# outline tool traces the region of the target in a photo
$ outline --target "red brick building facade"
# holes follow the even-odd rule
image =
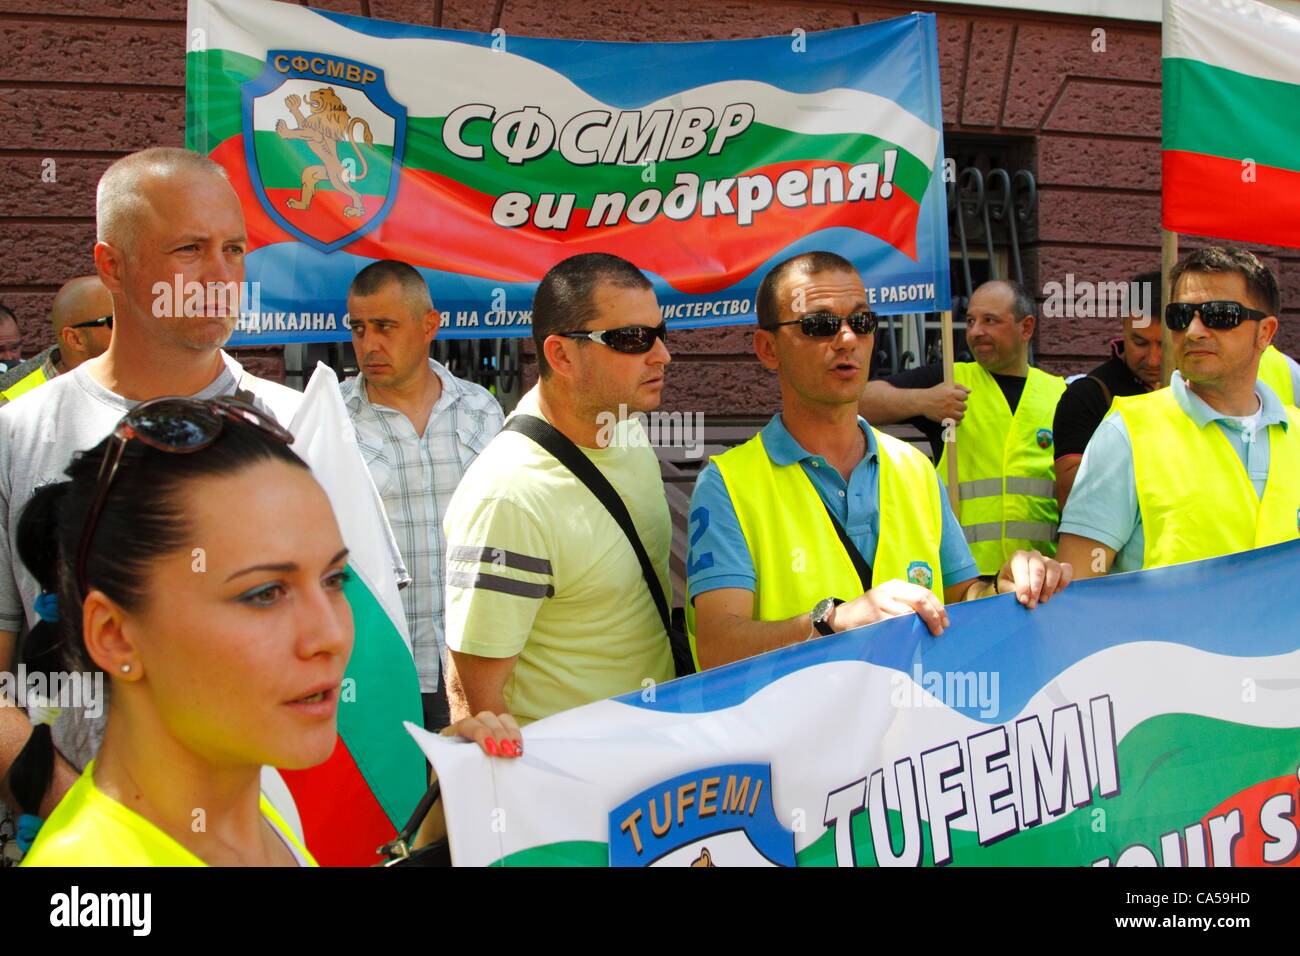
[[[1042,299],[1043,284],[1064,279],[1117,282],[1159,263],[1160,32],[1158,23],[904,0],[871,3],[701,0],[651,0],[634,4],[588,0],[314,0],[310,5],[344,12],[471,31],[626,41],[726,39],[843,27],[925,10],[937,13],[946,151],[965,166],[964,155],[1006,155],[1035,174],[1040,188],[1037,213],[1022,241],[1026,280]],[[149,145],[183,145],[185,8],[180,0],[0,0],[0,31],[7,55],[0,59],[0,108],[8,133],[0,166],[0,300],[19,313],[28,355],[49,343],[47,312],[53,293],[66,278],[93,271],[94,183],[112,159]],[[677,333],[665,407],[723,413],[764,413],[776,408],[775,384],[751,357],[747,326]],[[1116,319],[1041,320],[1036,346],[1039,363],[1055,371],[1086,371],[1104,352]],[[1300,250],[1258,249],[1279,274],[1285,306],[1279,343],[1293,354],[1300,350]]]

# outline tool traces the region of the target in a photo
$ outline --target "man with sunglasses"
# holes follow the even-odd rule
[[[448,687],[453,720],[489,708],[513,714],[521,723],[673,678],[674,666],[665,629],[629,537],[576,475],[532,438],[509,429],[520,416],[540,417],[574,445],[618,492],[666,595],[672,528],[658,460],[635,413],[658,408],[669,356],[664,323],[650,282],[634,265],[616,256],[592,252],[559,262],[541,280],[533,301],[532,318],[540,380],[522,399],[506,426],[470,466],[452,498],[445,525],[447,547],[446,642],[450,652]]]
[[[1080,577],[1168,565],[1242,551],[1296,538],[1300,503],[1300,411],[1282,404],[1272,388],[1258,377],[1260,360],[1276,334],[1280,299],[1277,282],[1270,270],[1248,251],[1229,247],[1204,247],[1183,258],[1170,273],[1172,295],[1165,316],[1177,369],[1168,387],[1145,395],[1115,399],[1113,413],[1102,422],[1088,445],[1062,519],[1059,557],[1074,564]]]
[[[97,241],[93,251],[98,277],[112,297],[111,307],[98,316],[113,315],[113,331],[107,351],[0,408],[0,608],[0,668],[8,671],[18,630],[35,622],[39,587],[17,558],[15,540],[18,518],[36,487],[59,479],[74,454],[98,444],[138,402],[169,395],[209,399],[238,392],[284,424],[289,422],[302,400],[299,392],[249,374],[220,348],[232,333],[238,312],[238,286],[243,279],[247,234],[240,203],[222,168],[206,157],[184,149],[153,148],[119,159],[101,176],[96,197]],[[103,725],[69,708],[54,726],[55,746],[79,768],[94,754]],[[4,774],[31,731],[20,709],[0,707],[0,775]],[[66,763],[58,760],[48,802],[51,807],[76,776]],[[198,288],[205,294],[180,300],[156,295],[155,288]]]
[[[1007,280],[990,280],[975,290],[966,309],[966,343],[976,361],[954,363],[954,385],[944,384],[941,364],[909,370],[866,386],[861,413],[875,426],[909,420],[927,434],[936,452],[940,474],[947,476],[948,443],[941,441],[948,420],[956,425],[960,521],[982,575],[992,574],[1017,549],[1036,549],[1049,556],[1054,554],[1059,509],[1056,503],[1052,424],[1055,407],[1066,386],[1064,379],[1028,365],[1028,350],[1035,328],[1034,301],[1020,284]],[[948,409],[947,420],[926,418],[934,411],[925,397],[959,388],[964,399]]]
[[[701,667],[712,667],[816,637],[915,611],[936,636],[949,624],[944,604],[1012,591],[1027,608],[1046,601],[1070,580],[1070,569],[1033,551],[1019,551],[1002,563],[993,581],[983,581],[931,462],[915,448],[874,429],[857,415],[877,326],[862,282],[852,264],[838,255],[816,251],[779,263],[762,281],[756,299],[758,326],[753,343],[761,364],[777,373],[783,408],[753,440],[714,458],[701,474],[692,497],[687,615]]]
[[[66,282],[56,293],[51,308],[51,319],[56,343],[0,377],[0,406],[101,354],[107,349],[111,337],[112,321],[112,298],[97,276],[81,276]]]

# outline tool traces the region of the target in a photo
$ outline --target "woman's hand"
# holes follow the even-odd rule
[[[513,757],[521,756],[523,752],[522,735],[519,727],[513,717],[507,713],[496,715],[486,710],[475,716],[465,718],[444,729],[441,733],[447,736],[459,736],[475,742],[490,756]]]

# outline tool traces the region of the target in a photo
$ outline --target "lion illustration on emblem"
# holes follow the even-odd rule
[[[366,145],[373,146],[373,138],[370,126],[364,118],[350,117],[346,106],[330,86],[307,93],[306,100],[311,112],[305,118],[300,109],[304,98],[292,93],[284,99],[298,127],[294,130],[282,119],[276,122],[276,133],[285,140],[302,140],[321,161],[319,165],[310,165],[302,170],[300,197],[287,199],[286,206],[298,210],[307,210],[317,189],[325,181],[350,198],[351,204],[344,209],[344,215],[352,218],[364,216],[365,211],[361,196],[345,176],[345,168],[338,155],[338,144],[345,140],[351,144],[359,159],[361,168],[355,179],[365,179],[368,169],[365,156],[357,147],[354,131],[359,124]]]
[[[700,855],[688,865],[693,868],[700,867],[716,867],[708,850],[707,847],[703,847]]]

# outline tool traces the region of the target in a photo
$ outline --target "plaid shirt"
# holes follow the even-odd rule
[[[392,530],[413,582],[401,592],[422,692],[436,692],[445,644],[443,616],[445,555],[443,521],[450,499],[466,469],[501,428],[504,413],[495,397],[482,387],[455,377],[441,364],[431,359],[429,365],[442,382],[442,393],[433,408],[423,434],[419,436],[408,418],[397,410],[370,403],[361,375],[341,384],[342,396],[356,432],[358,443],[384,503]]]

